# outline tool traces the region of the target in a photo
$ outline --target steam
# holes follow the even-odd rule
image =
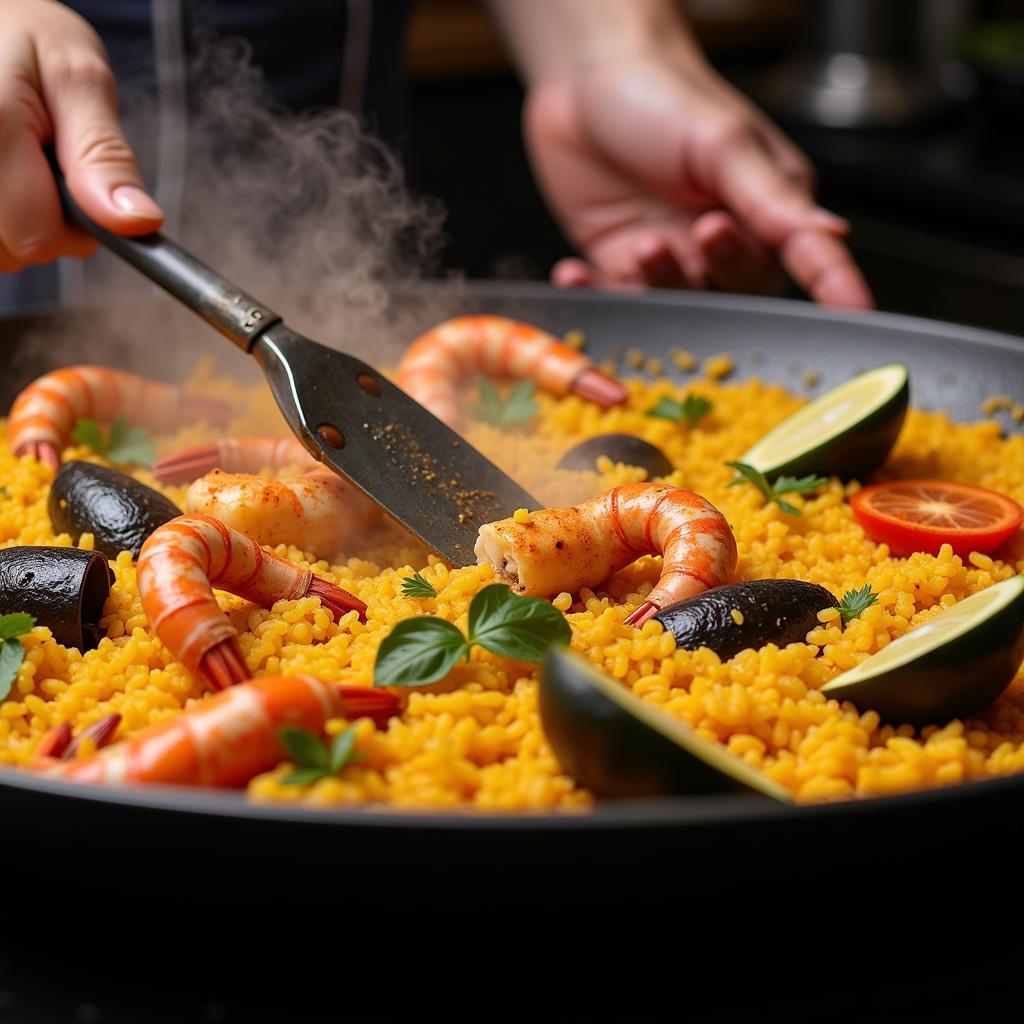
[[[400,162],[385,144],[364,132],[353,115],[335,108],[299,115],[271,107],[261,94],[262,75],[243,40],[204,39],[189,73],[190,94],[197,99],[189,113],[186,185],[178,241],[213,268],[283,315],[289,325],[313,338],[356,354],[378,366],[393,364],[412,338],[435,319],[424,305],[435,304],[438,320],[449,313],[454,296],[394,304],[394,294],[438,268],[443,236],[441,204],[410,194]],[[49,332],[45,341],[48,363],[113,362],[156,376],[185,379],[201,353],[223,354],[225,365],[243,372],[224,341],[135,271],[101,251],[86,266],[84,300],[90,309],[121,308],[118,316],[91,322],[88,337],[77,323],[69,331]],[[156,122],[154,100],[130,82],[121,84],[122,114],[127,133],[145,165],[155,166]],[[136,322],[129,312],[134,302],[145,315]]]

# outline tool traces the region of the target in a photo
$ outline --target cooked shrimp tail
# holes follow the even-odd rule
[[[69,444],[76,421],[84,417],[106,423],[123,415],[131,424],[159,430],[174,429],[185,423],[201,419],[223,422],[230,413],[230,405],[218,399],[188,394],[175,386],[121,371],[93,365],[81,365],[55,370],[40,377],[21,392],[12,405],[8,429],[9,445],[16,456],[29,455],[56,469],[59,465],[61,451]]]
[[[658,603],[647,600],[642,604],[623,620],[624,624],[631,625],[640,626],[660,610]],[[681,596],[679,600],[685,599]],[[687,596],[695,596],[693,595],[684,595]]]
[[[480,315],[455,318],[438,325],[414,341],[399,364],[396,381],[408,394],[449,425],[458,426],[461,421],[461,400],[467,384],[476,375],[518,380],[529,379],[556,397],[574,393],[605,406],[622,403],[629,395],[622,384],[600,371],[590,360],[552,335],[525,323],[497,316]]]
[[[192,704],[180,714],[151,726],[130,739],[105,749],[84,760],[52,767],[52,774],[70,780],[100,784],[147,783],[229,787],[242,786],[260,772],[271,770],[286,757],[279,734],[283,726],[301,727],[319,735],[330,718],[372,717],[381,726],[398,708],[398,699],[385,690],[343,685],[305,676],[267,677],[246,682]]]
[[[257,542],[208,515],[183,515],[156,529],[143,546],[137,564],[138,586],[144,612],[162,642],[191,671],[203,677],[215,690],[234,685],[249,677],[235,629],[217,603],[213,593],[214,586],[267,608],[281,599],[296,599],[312,593],[320,598],[336,620],[353,610],[365,622],[366,605],[349,593],[282,558],[266,552]]]
[[[582,587],[594,587],[643,555],[663,555],[663,567],[656,587],[627,621],[636,626],[667,605],[729,581],[738,560],[735,539],[725,519],[707,500],[690,491],[655,482],[620,486],[574,508],[534,511],[522,522],[511,519],[481,526],[475,550],[480,562],[489,562],[517,593],[549,597],[563,591],[575,593]]]
[[[293,465],[305,472],[321,467],[296,438],[255,437],[223,438],[208,444],[191,447],[158,460],[152,468],[157,479],[168,484],[191,482],[217,469],[230,473],[243,473],[254,474],[264,470],[276,471]]]
[[[71,722],[64,722],[50,730],[43,738],[35,752],[32,764],[35,769],[50,766],[62,760],[67,761],[74,760],[84,741],[90,740],[97,751],[110,743],[123,717],[118,713],[111,713],[104,716],[73,737]]]
[[[596,368],[589,368],[581,371],[578,376],[574,378],[570,386],[570,391],[579,396],[603,406],[608,407],[618,404],[624,401],[628,394],[622,384],[613,378]]]

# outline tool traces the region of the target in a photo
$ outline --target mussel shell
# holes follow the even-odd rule
[[[94,548],[114,560],[121,551],[127,550],[136,558],[144,542],[155,529],[182,513],[173,503],[156,491],[140,483],[130,476],[109,468],[79,461],[70,461],[62,466],[50,489],[48,511],[53,529],[59,533],[68,533],[76,543],[82,533],[89,532],[94,535]]]
[[[769,642],[782,647],[789,643],[804,642],[807,633],[819,624],[817,616],[819,612],[836,604],[834,596],[825,588],[809,582],[794,580],[763,579],[720,586],[662,609],[654,617],[675,635],[678,648],[691,650],[706,646],[726,660],[747,648],[758,649]],[[734,621],[733,611],[740,612],[741,623]]]
[[[649,480],[671,474],[675,468],[666,456],[655,446],[636,435],[613,433],[597,436],[587,439],[565,453],[556,466],[561,469],[594,471],[597,458],[603,455],[615,462],[644,468],[647,472]]]
[[[49,627],[58,643],[83,650],[94,648],[103,634],[98,624],[114,578],[106,558],[99,552],[52,546],[23,546],[0,549],[0,614],[26,612],[34,616],[38,625]]]

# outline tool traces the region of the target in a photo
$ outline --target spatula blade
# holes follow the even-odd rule
[[[536,499],[442,422],[364,362],[305,338],[282,324],[270,328],[259,337],[251,351],[264,369],[278,405],[292,429],[315,458],[322,461],[377,503],[393,518],[456,567],[475,563],[473,551],[479,525],[509,516],[518,508],[539,509]]]

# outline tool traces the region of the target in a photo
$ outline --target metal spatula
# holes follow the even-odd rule
[[[442,422],[361,360],[321,345],[288,328],[281,317],[159,233],[133,238],[115,236],[88,218],[75,204],[51,155],[66,218],[182,302],[262,365],[275,399],[290,427],[309,452],[379,504],[388,514],[450,563],[458,566],[471,564],[479,525],[508,516],[517,508],[540,508],[533,497]]]

